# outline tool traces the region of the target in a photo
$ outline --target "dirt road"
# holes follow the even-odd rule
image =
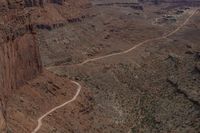
[[[74,101],[75,101],[78,96],[80,92],[82,87],[81,86],[78,82],[74,81],[71,81],[72,83],[77,85],[77,91],[75,95],[71,100],[67,101],[64,103],[60,105],[55,107],[46,113],[41,116],[38,120],[38,124],[36,128],[35,127],[34,131],[31,132],[33,133],[37,133],[40,129],[43,123],[42,124],[42,120],[50,114],[59,109]]]
[[[136,45],[127,50],[117,53],[115,53],[103,56],[90,59],[88,59],[84,61],[83,62],[78,64],[73,64],[76,65],[83,65],[88,63],[91,62],[103,59],[110,57],[113,57],[114,56],[126,54],[143,45],[150,42],[163,39],[167,38],[179,31],[182,27],[186,25],[191,18],[198,10],[197,8],[196,10],[194,10],[190,16],[185,20],[183,24],[182,24],[173,31],[167,34],[160,37],[155,38],[146,40],[140,43],[139,43]],[[78,86],[76,95],[70,100],[52,109],[43,115],[38,119],[38,124],[37,126],[32,133],[37,133],[37,131],[39,131],[42,125],[42,120],[47,116],[55,111],[72,102],[75,101],[79,94],[81,90],[81,85],[75,81],[70,81],[73,83],[77,85]],[[59,66],[53,66],[46,68],[49,69],[57,67],[63,67],[67,65],[61,65]]]

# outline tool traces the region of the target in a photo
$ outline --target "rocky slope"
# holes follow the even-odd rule
[[[36,31],[36,26],[38,23],[44,25],[51,23],[59,23],[66,19],[71,17],[71,13],[74,17],[75,14],[78,16],[81,11],[78,10],[85,0],[83,1],[78,1],[76,4],[74,1],[50,0],[46,1],[42,0],[1,0],[0,5],[0,95],[0,133],[6,132],[6,122],[5,118],[6,114],[5,110],[6,108],[6,103],[12,93],[18,88],[23,85],[28,81],[36,77],[42,71],[42,67],[40,59],[39,50],[37,45],[37,41],[35,37]],[[76,13],[72,12],[72,11],[77,9]],[[65,13],[68,9],[70,11],[64,14]]]
[[[57,105],[70,99],[74,94],[74,86],[69,84],[69,82],[51,73],[45,71],[36,78],[37,75],[42,72],[42,69],[38,47],[38,40],[55,56],[63,59],[49,64],[62,64],[66,59],[66,63],[73,61],[78,62],[78,59],[88,58],[101,55],[101,51],[109,53],[122,50],[130,45],[135,44],[147,38],[156,36],[164,31],[167,31],[177,25],[159,26],[151,25],[150,20],[146,21],[146,18],[142,16],[142,12],[134,11],[134,15],[130,9],[121,11],[123,14],[116,13],[121,16],[115,16],[116,9],[112,11],[109,6],[106,13],[96,12],[96,9],[90,10],[91,14],[86,22],[81,25],[75,24],[73,22],[80,22],[84,17],[84,10],[88,5],[87,0],[49,0],[45,1],[41,0],[2,0],[0,3],[0,108],[0,133],[9,132],[18,132],[22,133],[30,132],[35,127],[37,119],[39,116]],[[184,38],[200,31],[194,29],[199,27],[199,18],[192,21],[196,25],[192,28],[185,30],[184,36],[177,34],[176,38],[171,38],[167,41],[160,42],[156,42],[157,46],[148,47],[143,51],[130,54],[130,59],[125,56],[123,61],[118,58],[98,63],[90,64],[82,68],[67,68],[63,70],[56,69],[55,72],[61,73],[68,77],[74,78],[83,82],[91,90],[93,95],[89,94],[90,91],[83,89],[81,96],[77,103],[59,112],[48,118],[46,123],[42,130],[45,133],[50,131],[75,132],[102,132],[102,130],[120,132],[122,132],[134,125],[132,130],[140,131],[140,128],[154,132],[162,131],[165,132],[176,130],[186,130],[181,126],[185,126],[189,129],[192,124],[191,132],[199,127],[198,121],[199,117],[199,97],[198,88],[200,67],[199,60],[199,40],[197,35],[193,35],[194,38]],[[37,29],[41,29],[47,37],[46,43],[41,42],[46,38],[36,39]],[[194,43],[194,46],[186,45],[187,51],[179,44],[184,44],[182,38]],[[132,43],[122,43],[121,36]],[[145,14],[150,17],[154,18],[157,16],[152,16],[150,11]],[[64,27],[67,31],[59,29],[53,30],[58,27]],[[181,23],[185,18],[186,12],[180,19]],[[116,38],[120,38],[120,41],[114,44],[113,43]],[[43,49],[41,53],[44,53],[44,60],[47,52]],[[183,115],[188,123],[183,124]],[[62,55],[59,50],[70,55]],[[63,26],[67,23],[70,23],[67,28]],[[185,70],[181,68],[188,69],[187,73],[183,73]],[[190,83],[194,85],[187,89],[186,86],[190,86]],[[106,26],[104,32],[101,26]],[[84,42],[85,39],[85,48],[82,49]],[[170,0],[162,2],[175,2]],[[71,30],[69,37],[66,35]],[[52,46],[51,50],[48,46],[48,44]],[[79,53],[88,54],[84,56]],[[91,38],[93,43],[90,46]],[[164,46],[160,43],[167,43]],[[134,18],[132,22],[128,20]],[[164,50],[160,54],[159,50]],[[184,58],[179,59],[179,55]],[[176,121],[172,125],[171,121]],[[179,24],[179,18],[176,22]],[[28,81],[35,78],[36,80]],[[80,43],[80,47],[76,44]],[[178,53],[182,51],[186,53]],[[80,38],[84,40],[79,41]]]
[[[93,99],[94,103],[86,115],[92,116],[90,127],[86,130],[81,129],[80,126],[74,127],[70,126],[71,132],[88,132],[97,133],[106,132],[123,133],[127,132],[130,127],[133,133],[165,133],[169,132],[184,133],[188,132],[195,133],[199,133],[199,91],[199,67],[198,63],[199,53],[199,13],[196,13],[187,24],[169,38],[150,42],[143,45],[134,50],[129,53],[111,57],[88,63],[81,66],[72,64],[77,64],[89,58],[91,59],[102,56],[123,51],[132,47],[149,38],[155,38],[173,31],[187,19],[193,8],[187,9],[179,7],[168,8],[169,4],[160,4],[156,6],[152,4],[146,4],[142,12],[128,7],[120,7],[120,5],[115,5],[95,6],[89,11],[92,17],[81,22],[69,25],[62,29],[49,31],[49,33],[44,32],[45,39],[41,47],[41,54],[43,62],[47,66],[58,66],[56,67],[50,67],[53,72],[73,78],[83,82],[87,88],[93,92]],[[176,16],[176,21],[165,21],[161,24],[153,23],[157,18],[161,18],[168,15]],[[177,15],[177,11],[183,11],[181,14]],[[58,127],[57,132],[62,132]],[[78,121],[74,117],[73,121]]]
[[[63,77],[56,76],[56,75],[47,71],[43,70],[43,72],[36,78],[30,81],[28,81],[28,83],[23,86],[18,88],[16,92],[11,95],[7,103],[6,113],[7,115],[6,119],[8,130],[9,133],[30,133],[36,128],[37,124],[37,119],[40,117],[45,113],[51,109],[71,99],[75,94],[77,90],[77,86],[69,81],[67,78]],[[41,127],[40,133],[49,133],[51,129],[55,132],[54,125],[60,125],[66,132],[66,124],[67,123],[63,122],[67,120],[63,117],[63,114],[59,115],[63,118],[62,123],[61,120],[59,120],[55,119],[47,123],[44,121],[48,120],[50,115],[43,120],[45,126]],[[82,96],[84,97],[89,94],[86,93],[86,94]],[[70,105],[72,106],[74,103]],[[69,118],[72,119],[73,121],[73,118]],[[47,127],[49,128],[44,128]]]

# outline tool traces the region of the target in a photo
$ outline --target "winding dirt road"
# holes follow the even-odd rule
[[[36,128],[35,127],[34,131],[31,132],[33,133],[37,133],[40,129],[42,125],[42,120],[47,116],[53,112],[59,109],[72,102],[75,101],[79,94],[81,90],[81,86],[78,82],[74,81],[71,81],[72,83],[77,85],[78,89],[77,87],[77,91],[74,97],[70,100],[60,105],[55,107],[43,115],[38,119],[38,124]]]
[[[149,39],[139,43],[132,47],[124,51],[116,53],[110,54],[104,56],[96,57],[97,58],[88,59],[82,62],[77,64],[73,64],[72,66],[78,65],[79,66],[86,64],[90,62],[92,62],[103,59],[119,55],[127,54],[128,53],[145,44],[150,42],[159,40],[167,38],[174,34],[178,31],[184,26],[187,24],[190,19],[198,10],[199,9],[195,9],[192,13],[181,25],[171,32],[167,34],[160,37]],[[49,69],[59,67],[64,67],[69,65],[59,65],[57,66],[51,66],[46,68]],[[70,64],[69,66],[71,66]]]
[[[155,38],[146,40],[140,43],[139,43],[136,45],[127,50],[117,53],[115,53],[103,56],[90,59],[88,59],[84,61],[83,62],[78,64],[73,64],[76,65],[83,65],[88,63],[91,62],[103,59],[110,57],[113,57],[114,56],[126,54],[143,45],[150,42],[163,39],[167,38],[172,35],[179,31],[183,26],[187,24],[191,17],[195,15],[194,14],[199,10],[197,9],[195,10],[194,10],[190,16],[185,20],[183,24],[182,24],[173,31],[167,34],[160,37]],[[50,114],[68,104],[74,101],[75,101],[79,94],[81,90],[81,86],[78,82],[74,81],[70,81],[73,83],[77,85],[78,86],[76,95],[70,100],[52,109],[43,115],[38,119],[38,124],[37,126],[32,133],[37,133],[40,129],[42,125],[42,120]],[[46,68],[49,69],[57,67],[63,67],[67,65],[61,65],[59,66],[53,66]]]

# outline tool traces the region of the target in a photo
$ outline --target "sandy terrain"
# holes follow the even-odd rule
[[[15,92],[8,102],[7,108],[9,133],[28,133],[34,131],[40,120],[38,133],[125,133],[129,132],[134,133],[163,133],[167,132],[180,133],[196,133],[200,132],[200,119],[199,115],[200,105],[200,64],[200,47],[199,43],[200,27],[200,12],[194,12],[195,7],[181,6],[171,6],[167,4],[161,4],[156,6],[151,4],[144,4],[142,10],[131,7],[127,5],[108,5],[100,6],[94,5],[84,9],[85,17],[79,21],[71,21],[61,27],[49,30],[45,29],[38,29],[36,35],[44,68],[49,69],[45,71],[34,80],[27,82],[27,84]],[[70,81],[75,81],[81,85],[81,91],[77,94],[77,85]]]

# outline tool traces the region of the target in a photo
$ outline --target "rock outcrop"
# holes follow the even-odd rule
[[[9,40],[6,42],[0,44],[0,82],[1,104],[5,104],[10,94],[18,87],[26,83],[26,81],[33,79],[37,74],[41,72],[41,65],[38,48],[35,42],[34,36],[30,33],[25,33],[25,34],[13,40]],[[5,115],[4,110],[5,106],[1,106],[0,109],[0,131],[5,128],[5,123],[3,115],[4,116]]]
[[[30,80],[36,77],[42,71],[42,67],[40,59],[39,50],[36,37],[35,38],[36,31],[35,31],[38,24],[45,25],[49,25],[49,22],[56,23],[60,24],[62,21],[66,21],[72,17],[70,16],[74,16],[74,12],[65,12],[68,11],[72,11],[76,10],[75,14],[78,15],[81,11],[76,9],[80,7],[85,0],[74,1],[70,0],[65,1],[63,0],[1,0],[0,3],[0,133],[8,132],[6,130],[6,102],[10,95],[21,86],[25,84]],[[66,9],[66,6],[62,6],[63,4],[68,5]],[[59,14],[61,13],[67,13],[65,14]]]

